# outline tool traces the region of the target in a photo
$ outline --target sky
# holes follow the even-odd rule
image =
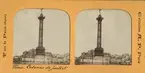
[[[43,26],[44,26],[43,42],[44,42],[43,44],[47,52],[51,52],[55,54],[62,54],[69,53],[69,27],[70,23],[68,14],[65,12],[61,10],[49,9],[43,9],[43,14],[45,17]],[[24,10],[19,10],[16,14],[14,20],[14,53],[13,55],[21,55],[25,50],[36,49],[36,48],[38,45],[38,41],[39,23],[38,16],[40,15],[41,11],[40,9],[22,9]]]
[[[131,17],[128,12],[121,10],[101,10],[101,14],[104,19],[102,21],[102,47],[106,53],[117,54],[121,55],[122,54],[127,53],[131,54]],[[88,50],[95,49],[97,42],[97,23],[98,23],[96,19],[99,14],[99,11],[97,10],[84,10],[79,13],[78,14],[76,18],[75,31],[75,50],[75,56],[80,56],[82,52],[87,52]]]

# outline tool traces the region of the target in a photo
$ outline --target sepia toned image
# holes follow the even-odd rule
[[[75,64],[78,65],[92,64],[93,65],[132,65],[132,55],[131,50],[132,52],[131,45],[131,17],[128,12],[127,12],[123,10],[111,10],[99,9],[97,10],[84,10],[80,12],[77,16],[76,21],[76,32],[75,53]]]
[[[59,64],[64,65],[69,64],[69,17],[67,13],[61,10],[49,9],[24,9],[17,12],[15,17],[14,20],[14,41],[13,48],[14,46],[13,59],[13,64]]]

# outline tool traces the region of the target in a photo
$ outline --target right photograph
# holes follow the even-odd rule
[[[122,10],[115,10],[97,9],[92,9],[88,10],[84,10],[79,13],[78,14],[76,18],[75,31],[76,36],[75,37],[75,64],[78,65],[89,65],[87,64],[94,65],[132,65],[132,36],[131,31],[132,23],[130,14],[126,11]]]

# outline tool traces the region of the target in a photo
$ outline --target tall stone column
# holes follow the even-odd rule
[[[42,11],[39,17],[38,16],[39,22],[39,35],[38,39],[39,37],[38,42],[38,47],[36,49],[36,55],[45,55],[45,48],[43,46],[43,21],[45,18],[45,16],[43,16]]]
[[[98,22],[97,35],[97,48],[96,46],[94,53],[95,51],[95,56],[104,56],[104,52],[102,51],[104,51],[101,45],[102,43],[102,22],[103,18],[100,13],[96,19]]]
[[[38,17],[39,21],[39,37],[38,46],[43,46],[43,21],[45,18],[41,12],[41,15]]]

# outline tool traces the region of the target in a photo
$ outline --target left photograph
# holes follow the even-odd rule
[[[54,9],[45,9],[41,8],[43,9],[27,9],[19,10],[16,14],[14,18],[14,37],[13,43],[14,41],[13,48],[13,64],[55,64],[66,65],[70,64],[70,60],[69,45],[70,40],[69,35],[69,24],[70,26],[69,16],[65,11]]]

